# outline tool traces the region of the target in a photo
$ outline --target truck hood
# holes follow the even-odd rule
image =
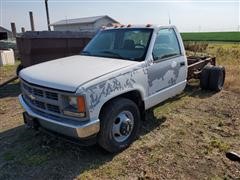
[[[23,69],[20,73],[20,78],[30,83],[36,84],[38,85],[56,89],[73,92],[76,91],[79,86],[92,80],[107,74],[126,67],[138,62],[136,62],[118,59],[107,58],[88,56],[74,55],[76,56],[72,56],[42,63]]]

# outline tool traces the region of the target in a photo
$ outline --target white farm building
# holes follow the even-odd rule
[[[82,18],[70,19],[61,20],[51,24],[51,26],[53,26],[54,31],[74,31],[91,32],[95,32],[101,28],[103,26],[111,26],[117,24],[119,24],[119,22],[110,17],[106,15],[102,16],[86,17]]]

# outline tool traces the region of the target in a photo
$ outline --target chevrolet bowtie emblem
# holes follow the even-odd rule
[[[30,94],[29,96],[31,100],[35,100],[36,98],[32,95]]]

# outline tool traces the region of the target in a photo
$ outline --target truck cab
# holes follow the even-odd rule
[[[76,55],[38,64],[21,70],[19,75],[21,83],[21,87],[22,93],[19,97],[20,102],[25,110],[24,115],[25,124],[44,129],[52,132],[82,141],[97,143],[109,152],[117,152],[126,148],[136,139],[146,110],[182,92],[186,85],[188,68],[187,65],[187,59],[180,34],[175,26],[165,26],[143,25],[140,26],[128,25],[109,28],[105,28],[99,31],[79,55]]]

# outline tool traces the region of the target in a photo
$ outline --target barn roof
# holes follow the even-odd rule
[[[107,18],[111,20],[115,23],[119,23],[119,22],[110,17],[106,15],[102,15],[104,16],[100,16],[86,17],[73,19],[69,19],[61,20],[51,24],[51,26],[55,26],[69,24],[81,24],[90,23],[94,23],[100,19],[105,18]]]
[[[1,26],[0,27],[0,32],[2,32],[13,33],[11,31]]]

